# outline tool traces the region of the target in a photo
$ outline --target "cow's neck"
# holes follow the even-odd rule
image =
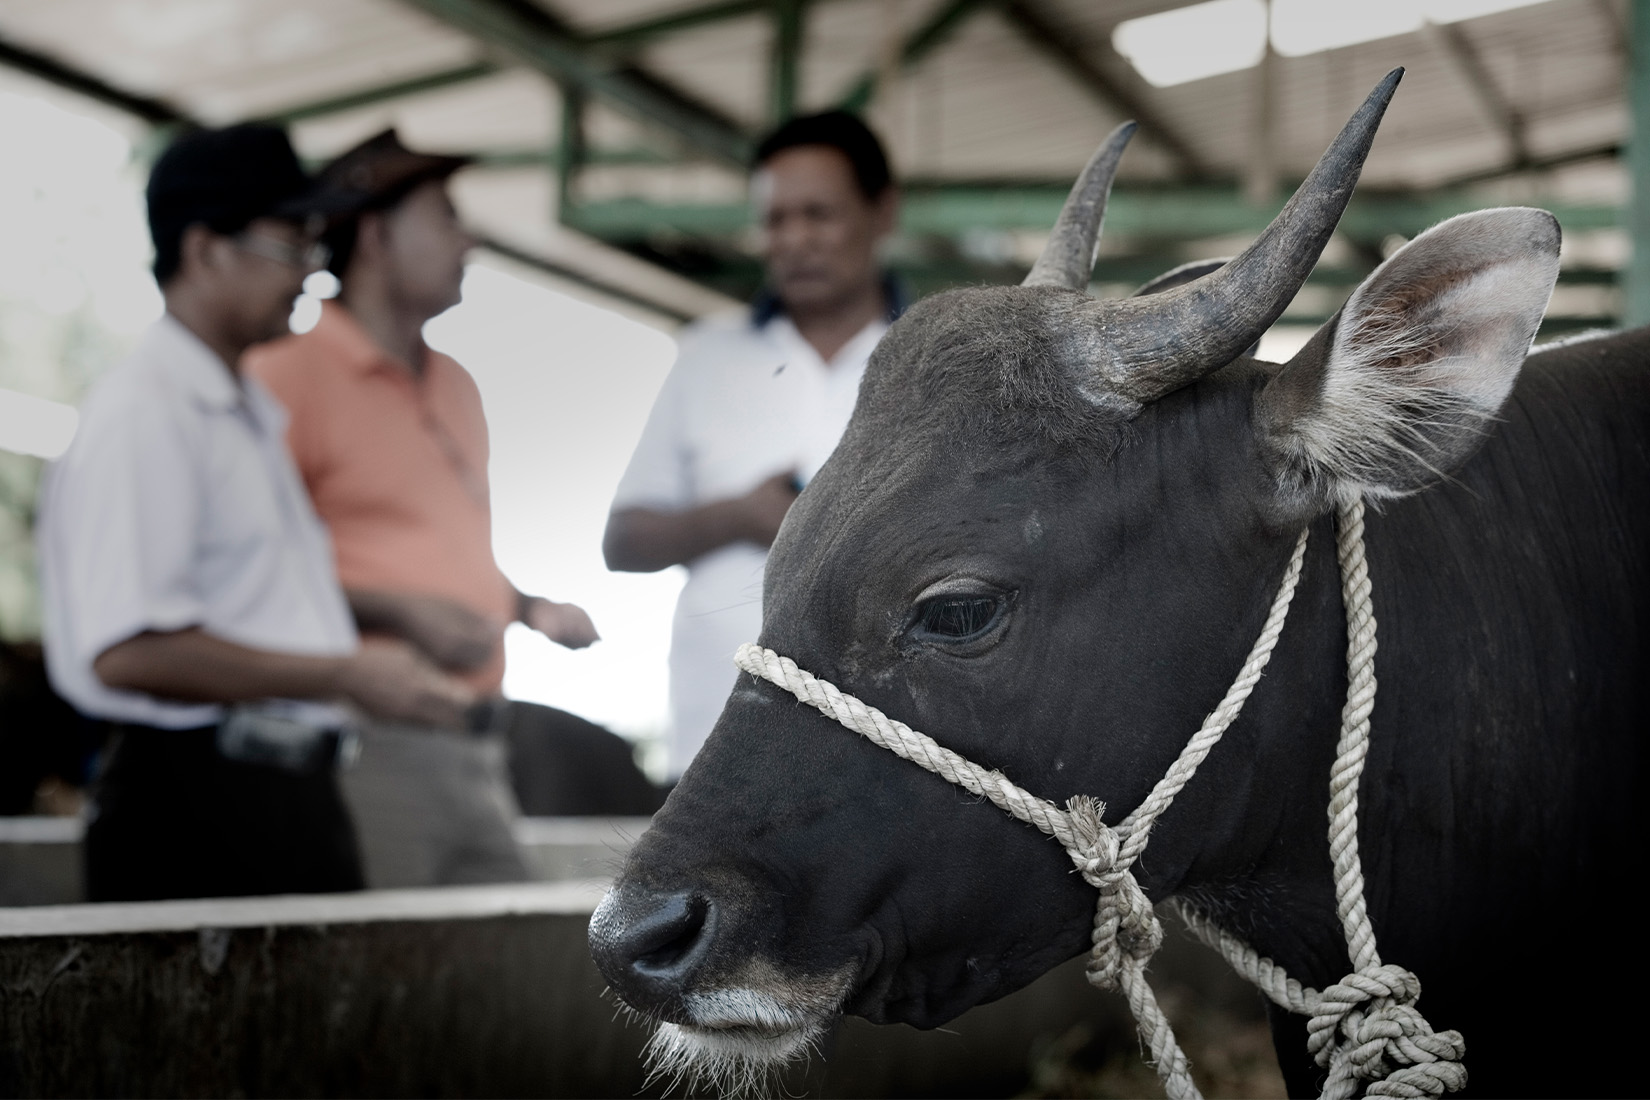
[[[1161,821],[1139,875],[1152,899],[1183,896],[1199,905],[1224,928],[1246,940],[1306,984],[1320,986],[1347,973],[1347,950],[1336,911],[1327,836],[1329,776],[1346,696],[1346,625],[1332,516],[1315,521],[1296,598],[1270,666],[1239,719],[1204,766],[1201,786],[1189,789]],[[1378,797],[1364,799],[1364,819],[1383,810]],[[1270,599],[1269,583],[1260,585],[1255,599]],[[1236,664],[1213,675],[1230,677]],[[1379,584],[1374,598],[1379,616]]]

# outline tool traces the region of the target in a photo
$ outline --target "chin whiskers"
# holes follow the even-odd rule
[[[822,1026],[775,1034],[749,1029],[704,1029],[661,1022],[645,1047],[644,1056],[649,1073],[644,1088],[660,1080],[667,1080],[666,1094],[710,1092],[727,1100],[750,1100],[781,1092],[780,1074],[789,1064],[817,1052],[817,1044],[826,1029]]]

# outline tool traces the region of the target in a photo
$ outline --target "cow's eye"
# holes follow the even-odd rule
[[[974,638],[986,632],[999,619],[1005,600],[996,596],[944,596],[930,599],[919,606],[917,621],[917,633],[939,640],[958,641]]]

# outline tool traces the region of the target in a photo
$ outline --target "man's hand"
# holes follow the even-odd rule
[[[582,649],[601,639],[588,614],[581,608],[571,603],[559,603],[540,597],[524,597],[523,602],[523,622],[552,641],[571,649]]]
[[[477,692],[442,672],[410,646],[397,640],[366,640],[356,654],[344,661],[337,680],[338,687],[349,699],[374,716],[451,728],[463,727],[466,709],[478,699]]]
[[[767,478],[738,500],[743,512],[746,527],[745,538],[765,549],[770,547],[788,510],[797,498],[796,475],[788,471]]]
[[[230,703],[269,698],[326,699],[346,698],[375,716],[449,727],[462,726],[465,709],[476,701],[476,693],[466,685],[446,675],[406,643],[396,640],[370,640],[348,657],[306,655],[256,649],[218,638],[197,627],[171,632],[143,632],[108,648],[94,662],[94,673],[109,687],[189,702]]]
[[[610,514],[603,541],[604,558],[609,568],[618,571],[651,572],[677,564],[685,564],[730,544],[749,543],[765,549],[771,546],[784,517],[797,495],[794,473],[788,471],[767,478],[743,495],[725,498],[680,511],[661,511],[645,508],[622,508]]]
[[[351,588],[347,594],[359,626],[364,632],[390,634],[409,642],[442,669],[461,672],[479,668],[491,658],[502,635],[502,628],[492,620],[457,602],[436,596]]]

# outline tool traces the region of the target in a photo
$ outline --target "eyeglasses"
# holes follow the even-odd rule
[[[325,267],[331,258],[330,248],[323,242],[295,243],[266,236],[252,232],[243,232],[231,238],[235,246],[245,252],[262,257],[287,266],[308,271],[316,271]]]

